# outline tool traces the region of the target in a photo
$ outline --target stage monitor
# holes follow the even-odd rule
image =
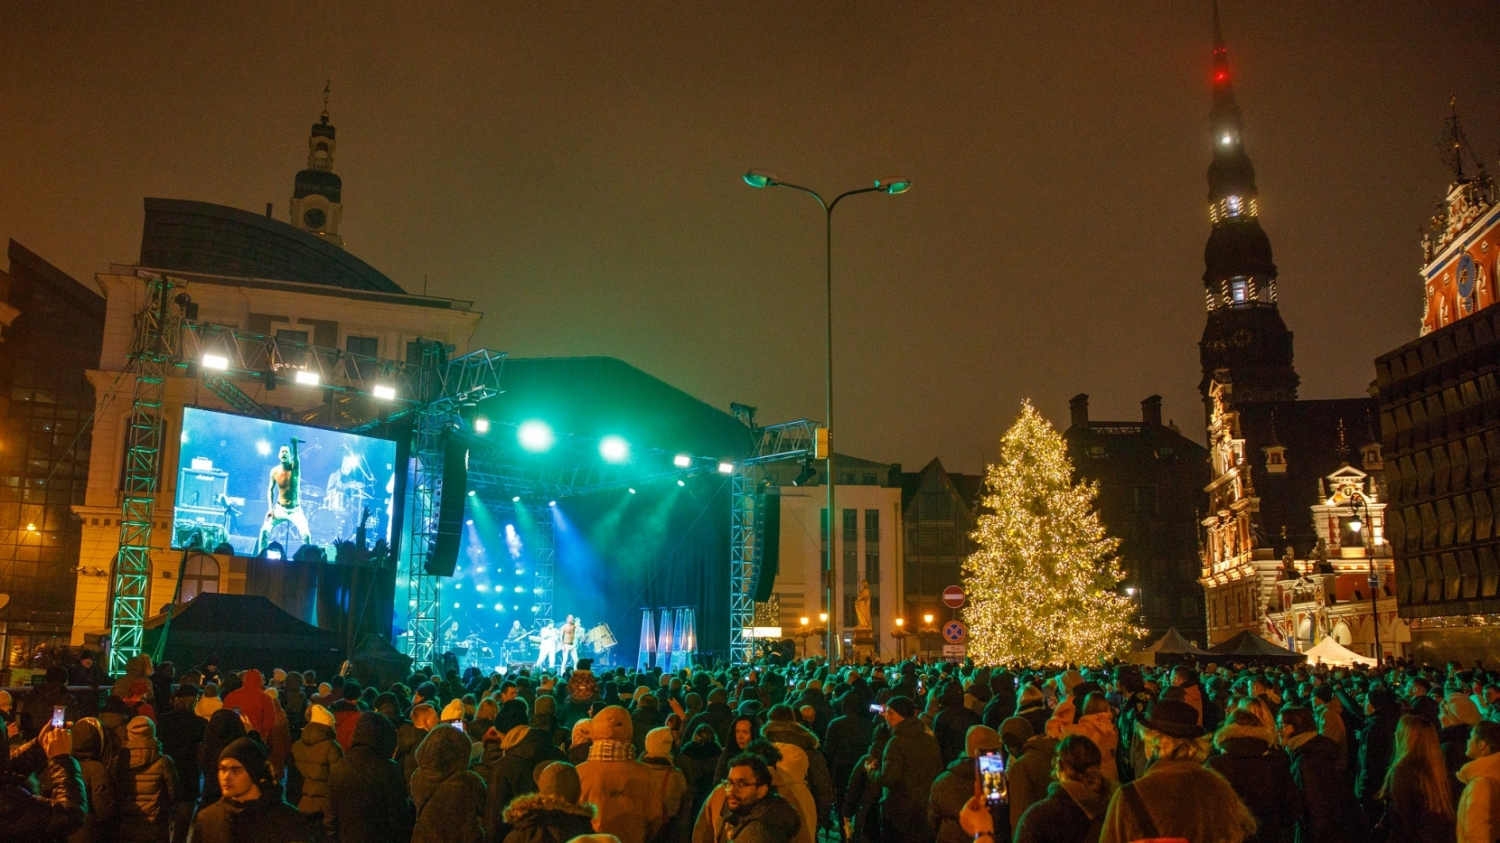
[[[237,555],[254,556],[264,552],[302,558],[321,550],[328,561],[334,561],[342,544],[345,558],[351,558],[350,550],[363,523],[366,548],[374,548],[378,539],[394,550],[400,533],[405,476],[394,469],[404,449],[393,440],[190,407],[183,414],[172,547],[177,548],[199,545],[210,552],[228,543]]]

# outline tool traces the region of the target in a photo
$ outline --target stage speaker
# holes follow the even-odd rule
[[[443,479],[439,508],[437,534],[425,567],[426,574],[448,578],[453,575],[461,545],[465,501],[467,497],[467,446],[459,437],[448,436],[444,445]]]

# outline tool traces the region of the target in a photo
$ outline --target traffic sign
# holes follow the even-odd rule
[[[945,624],[942,630],[942,634],[945,640],[950,644],[961,644],[965,642],[967,637],[967,630],[965,625],[959,620],[951,620]]]
[[[946,658],[957,658],[961,659],[966,656],[966,645],[962,644],[945,644],[943,647],[943,656]]]
[[[964,590],[959,586],[948,586],[943,592],[942,599],[945,605],[950,608],[956,609],[960,608],[964,605],[966,598]]]

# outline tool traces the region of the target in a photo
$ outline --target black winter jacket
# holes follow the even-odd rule
[[[27,789],[25,780],[18,775],[7,772],[0,776],[0,841],[22,843],[59,840],[79,829],[84,823],[88,807],[79,765],[76,759],[65,756],[49,760],[39,776],[39,784],[36,795]],[[8,752],[8,748],[0,745],[0,751]]]
[[[1049,787],[1047,797],[1031,806],[1023,815],[1015,837],[1015,843],[1094,843],[1100,839],[1103,820],[1109,801],[1103,794],[1091,790],[1079,782],[1053,782]]]
[[[327,843],[406,843],[411,837],[414,817],[401,766],[390,757],[396,742],[396,728],[379,713],[361,713],[354,732],[350,753],[334,763],[330,770],[323,819]]]
[[[943,762],[947,765],[965,753],[967,732],[970,727],[982,724],[982,717],[960,704],[954,705],[945,703],[944,707],[936,716],[933,726],[934,736],[938,742]]]
[[[801,820],[795,808],[786,800],[773,792],[744,811],[726,811],[715,836],[715,843],[789,843],[796,835],[801,824]]]
[[[551,743],[549,734],[544,730],[521,726],[507,733],[507,739],[517,730],[525,730],[516,743],[504,749],[502,757],[492,766],[487,784],[485,811],[485,830],[487,840],[503,840],[508,830],[504,825],[503,815],[507,807],[516,797],[536,792],[537,788],[533,774],[537,765],[550,760],[567,760],[565,755]]]
[[[872,740],[874,727],[868,714],[858,713],[848,713],[836,718],[829,724],[823,746],[825,758],[834,787],[840,789],[847,787],[851,775],[855,767],[867,752]]]
[[[223,798],[199,810],[194,821],[193,836],[194,843],[304,843],[313,839],[313,829],[303,814],[284,800],[279,785],[264,788],[260,799],[242,803],[232,799]]]
[[[933,782],[943,770],[937,741],[927,733],[919,720],[910,717],[894,727],[892,737],[885,747],[881,764],[870,776],[871,782],[883,788],[879,811],[883,843],[925,843],[932,838],[926,822],[926,805]]]
[[[945,772],[938,776],[931,788],[927,811],[928,828],[933,832],[936,843],[969,843],[971,836],[962,829],[959,823],[959,813],[974,794],[975,769],[973,760],[963,755],[951,763]],[[1004,829],[995,828],[996,840],[1008,839]]]
[[[1354,795],[1345,765],[1346,755],[1337,742],[1322,735],[1316,735],[1288,751],[1293,779],[1302,793],[1303,813],[1295,834],[1296,843],[1353,843],[1367,839],[1367,827],[1363,813]]]
[[[1220,753],[1209,758],[1205,765],[1222,775],[1230,784],[1257,821],[1257,833],[1245,843],[1292,843],[1295,823],[1302,814],[1302,796],[1292,776],[1289,759],[1276,744],[1274,735],[1270,730],[1231,725],[1220,732],[1216,739]]]
[[[197,756],[197,751],[204,738],[207,722],[188,709],[181,709],[173,707],[158,718],[158,733],[163,753],[173,761],[178,775],[178,795],[180,799],[195,801],[200,797],[200,768]]]

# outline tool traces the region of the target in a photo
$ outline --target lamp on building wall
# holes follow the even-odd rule
[[[1378,606],[1381,582],[1377,571],[1373,543],[1374,530],[1367,503],[1363,494],[1351,489],[1349,503],[1353,516],[1348,527],[1361,537],[1369,564],[1369,573],[1368,584],[1371,590],[1372,624],[1377,666],[1383,661],[1383,649],[1380,640]],[[1361,508],[1365,514],[1362,521],[1359,513]],[[1365,522],[1370,522],[1370,530],[1365,529]]]

